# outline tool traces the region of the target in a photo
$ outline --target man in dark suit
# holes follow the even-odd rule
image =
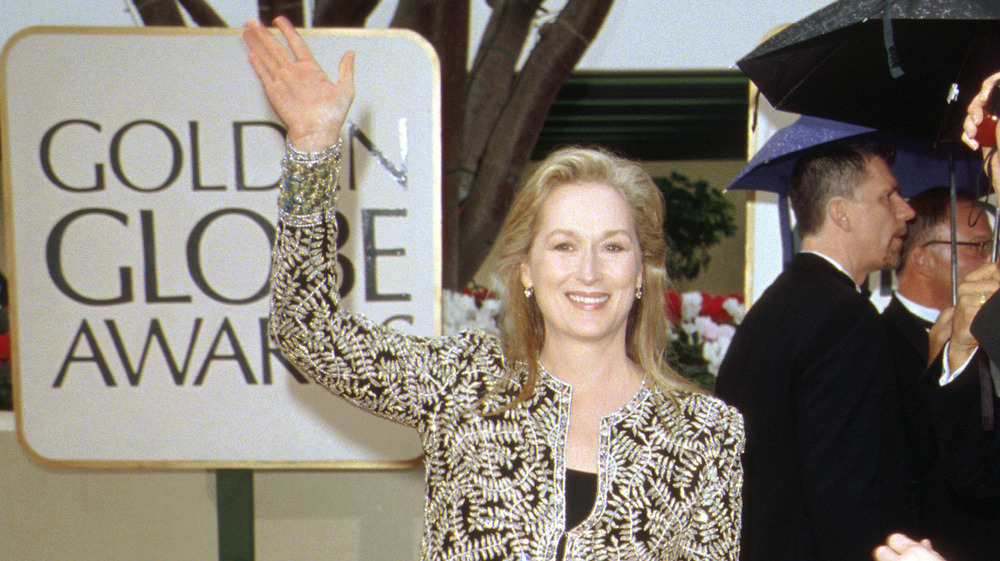
[[[919,535],[930,539],[938,551],[947,557],[967,561],[991,561],[1000,556],[1000,500],[978,499],[958,493],[950,481],[954,471],[948,469],[935,438],[928,393],[921,385],[930,360],[937,356],[951,334],[952,302],[950,203],[950,189],[943,187],[924,191],[908,201],[917,216],[910,222],[901,254],[901,263],[896,271],[898,288],[882,315],[886,322],[889,345],[896,362],[900,403],[919,487]],[[956,197],[956,276],[961,280],[990,260],[993,234],[985,209],[971,193],[959,192]],[[931,392],[938,408],[953,409],[955,391],[944,393],[938,390]],[[926,380],[938,386],[937,380]]]
[[[911,479],[884,324],[859,286],[877,269],[895,268],[912,210],[901,197],[889,166],[893,159],[891,148],[871,144],[837,143],[801,159],[793,173],[790,195],[803,249],[749,310],[729,348],[717,378],[717,394],[744,413],[746,436],[742,560],[747,561],[865,561],[891,531],[914,529],[915,502],[908,489]]]

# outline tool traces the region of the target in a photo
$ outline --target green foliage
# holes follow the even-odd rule
[[[12,384],[10,366],[10,360],[0,361],[0,411],[12,409],[13,394],[12,389]]]
[[[704,180],[693,180],[673,171],[669,177],[654,178],[664,196],[666,207],[664,230],[668,246],[667,269],[673,280],[693,280],[710,261],[709,248],[724,238],[736,234],[735,209],[732,203],[725,198],[722,191],[711,186]]]
[[[710,393],[714,393],[715,375],[709,370],[708,361],[704,358],[698,336],[689,334],[683,330],[675,328],[674,333],[675,338],[668,347],[667,356],[669,363],[682,375],[695,383]]]
[[[11,378],[0,375],[0,410],[12,410],[12,401],[13,397],[12,393]]]

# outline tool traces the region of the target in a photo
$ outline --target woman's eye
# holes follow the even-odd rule
[[[568,243],[564,242],[555,245],[555,249],[559,251],[568,251],[572,250],[572,245]]]

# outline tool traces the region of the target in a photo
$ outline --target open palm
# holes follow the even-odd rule
[[[353,70],[354,52],[347,52],[340,61],[337,83],[330,80],[290,21],[280,16],[275,22],[288,44],[288,49],[259,21],[247,22],[242,36],[248,47],[248,57],[260,80],[271,105],[288,130],[288,139],[298,150],[319,151],[335,143],[346,118],[354,96]]]

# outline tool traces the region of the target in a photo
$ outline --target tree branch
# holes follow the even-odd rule
[[[525,169],[548,112],[559,90],[599,30],[612,5],[611,0],[570,0],[556,20],[541,31],[541,39],[532,51],[515,83],[511,99],[503,109],[497,124],[491,134],[468,198],[463,205],[460,220],[461,237],[459,283],[463,284],[472,279],[488,253],[510,204],[516,184]]]
[[[380,2],[377,0],[318,0],[316,4],[313,26],[318,27],[364,27],[368,18]]]
[[[262,22],[271,22],[279,16],[283,15],[289,19],[296,27],[302,27],[304,24],[304,8],[302,0],[258,0],[258,13]]]
[[[133,3],[142,21],[145,26],[185,26],[185,22],[178,6],[174,0],[133,0]]]
[[[227,27],[227,25],[215,11],[212,7],[203,0],[179,0],[180,4],[189,15],[196,25],[203,27]]]
[[[468,193],[474,180],[474,173],[484,152],[489,137],[504,106],[509,100],[516,73],[516,65],[527,39],[531,26],[542,0],[498,0],[481,41],[474,65],[470,73],[466,97],[461,147],[456,163],[457,169],[462,171],[454,176],[457,184],[454,188],[460,195]]]

